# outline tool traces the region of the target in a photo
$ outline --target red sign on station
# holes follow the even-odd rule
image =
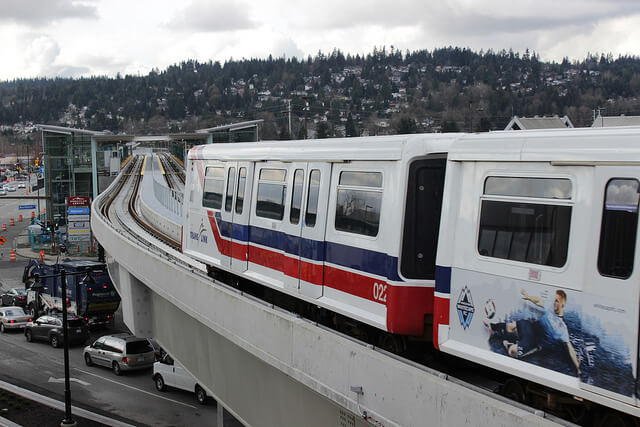
[[[68,198],[68,207],[81,207],[90,206],[90,201],[89,197],[85,196],[72,196]]]

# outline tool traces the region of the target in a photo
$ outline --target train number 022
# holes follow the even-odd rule
[[[387,284],[379,284],[381,283],[374,282],[373,287],[373,296],[374,300],[378,300],[377,301],[386,303],[387,295]]]

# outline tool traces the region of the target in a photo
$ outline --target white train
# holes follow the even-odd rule
[[[591,407],[583,399],[638,417],[640,412],[637,388],[640,282],[638,278],[638,193],[640,186],[640,128],[631,128],[503,132],[480,134],[437,134],[363,138],[205,145],[193,148],[188,155],[182,240],[183,252],[207,264],[212,271],[242,278],[397,336],[429,337],[437,349],[571,395],[568,401],[552,393],[545,393],[548,408],[560,402],[576,411],[576,420]],[[508,384],[507,394],[522,401],[530,398],[526,382],[515,380]],[[622,418],[618,412],[597,419],[605,425]]]

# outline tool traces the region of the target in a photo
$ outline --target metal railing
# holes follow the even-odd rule
[[[154,176],[153,183],[153,189],[155,198],[167,209],[179,217],[183,216],[182,215],[183,195],[182,193],[172,189],[162,183],[158,182]]]

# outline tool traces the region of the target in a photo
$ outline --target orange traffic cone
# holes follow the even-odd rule
[[[32,211],[31,216],[32,219],[36,218],[35,217],[35,211]]]
[[[41,250],[40,253],[40,260],[43,261],[45,260],[45,254],[44,250]]]
[[[9,260],[12,261],[16,261],[16,254],[15,250],[11,250],[10,253],[10,255]]]
[[[23,220],[23,216],[21,213],[19,216],[19,220],[17,221],[22,222]]]
[[[2,231],[7,231],[7,225],[8,224],[4,223],[2,225]]]
[[[10,224],[8,225],[12,226],[15,226],[15,223],[14,218],[10,218]]]

